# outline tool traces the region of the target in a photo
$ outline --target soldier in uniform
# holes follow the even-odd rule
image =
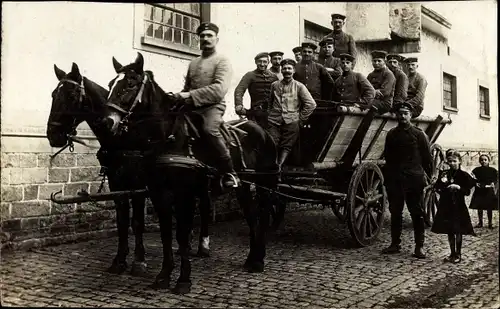
[[[392,109],[392,105],[396,80],[393,73],[388,69],[385,63],[387,53],[384,51],[374,51],[371,53],[372,59],[372,63],[374,70],[367,77],[368,81],[371,83],[375,90],[375,98],[372,103],[372,105],[376,110],[378,114],[383,114],[390,111]]]
[[[223,175],[223,184],[227,187],[239,186],[239,180],[235,172],[229,151],[227,147],[220,131],[220,127],[223,122],[223,117],[226,107],[224,98],[231,84],[232,72],[232,68],[228,58],[220,54],[216,50],[216,46],[219,40],[218,35],[219,30],[218,26],[212,23],[201,23],[196,32],[200,39],[200,46],[202,50],[202,55],[191,61],[189,65],[184,87],[182,92],[175,94],[179,99],[183,99],[185,103],[193,106],[193,112],[198,113],[203,119],[203,124],[200,128],[212,149],[217,154],[213,157],[218,157],[218,169]]]
[[[407,96],[408,82],[408,78],[407,76],[400,67],[400,64],[402,60],[401,56],[394,54],[390,54],[386,56],[387,62],[387,67],[391,70],[394,75],[396,79],[393,101],[393,106],[406,101]]]
[[[319,99],[322,100],[331,100],[331,95],[333,84],[333,80],[325,68],[325,67],[318,63],[313,61],[313,54],[317,47],[314,43],[304,42],[302,45],[302,61],[295,66],[295,73],[293,77],[295,80],[300,82],[305,85],[315,100]]]
[[[414,57],[410,57],[405,60],[408,65],[409,74],[408,77],[408,84],[407,98],[406,102],[412,105],[414,110],[412,118],[418,117],[422,113],[423,109],[425,93],[427,86],[427,82],[425,78],[421,74],[417,72],[418,66],[418,59]]]
[[[342,75],[342,73],[341,62],[339,58],[333,56],[334,51],[335,51],[334,47],[334,43],[333,39],[329,38],[328,38],[324,41],[325,46],[324,51],[325,49],[325,57],[322,62],[319,63],[326,67],[326,69],[332,77],[333,80],[335,81],[338,77]]]
[[[292,50],[294,54],[296,62],[298,63],[299,62],[302,60],[302,47],[300,46],[298,46],[292,49]]]
[[[280,63],[284,54],[283,52],[279,51],[272,51],[274,52],[270,52],[269,55],[271,59],[271,67],[269,70],[277,76],[279,80],[282,80],[283,79],[283,75],[281,73],[281,68]]]
[[[431,175],[432,169],[432,158],[429,141],[426,134],[420,129],[412,125],[410,121],[412,117],[413,106],[406,101],[395,106],[399,124],[387,133],[384,151],[384,156],[386,161],[385,170],[385,183],[387,191],[391,216],[391,236],[392,240],[390,246],[383,250],[384,254],[398,253],[401,249],[402,218],[405,201],[412,218],[414,232],[415,246],[414,257],[425,258],[423,250],[424,240],[424,214],[422,202],[423,198],[423,190],[427,183],[425,174]]]
[[[352,55],[346,54],[341,54],[340,57],[343,74],[335,82],[333,96],[334,101],[341,102],[356,102],[366,107],[370,106],[375,96],[375,90],[367,79],[360,73],[352,71],[352,66],[355,59]]]
[[[277,76],[267,69],[269,62],[269,54],[266,52],[262,52],[255,56],[254,60],[257,67],[255,70],[247,72],[241,79],[234,92],[235,110],[238,115],[246,115],[248,119],[257,122],[261,127],[266,128],[267,124],[267,99],[269,98],[270,86],[274,81],[279,80]],[[243,107],[243,96],[247,89],[249,93],[251,101],[250,108],[250,112]]]
[[[352,35],[346,33],[342,30],[345,23],[346,16],[339,14],[335,13],[331,15],[331,23],[333,27],[333,31],[322,39],[324,40],[331,37],[334,41],[335,52],[334,57],[338,57],[342,54],[349,54],[353,56],[355,61],[357,55],[356,43]],[[355,68],[355,62],[354,62],[352,67]]]
[[[280,170],[297,139],[300,131],[300,127],[305,123],[316,107],[316,103],[305,85],[293,79],[296,62],[291,59],[286,59],[281,62],[283,76],[283,80],[274,82],[271,86],[271,92],[269,102],[268,131],[275,143],[277,147],[279,155],[277,162]]]

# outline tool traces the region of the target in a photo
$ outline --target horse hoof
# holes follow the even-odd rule
[[[169,288],[169,286],[170,280],[166,279],[162,279],[158,280],[157,278],[154,283],[150,285],[151,288],[155,290],[164,290]]]
[[[191,282],[177,282],[177,283],[173,290],[173,293],[178,294],[185,294],[190,293],[192,284]]]
[[[133,262],[131,269],[131,275],[134,276],[144,276],[147,272],[147,264],[144,262]]]
[[[256,262],[245,262],[245,264],[244,266],[248,273],[260,273],[264,271],[264,263]]]
[[[112,265],[106,271],[112,274],[121,274],[126,270],[128,266],[126,261],[121,262],[117,262],[113,261]]]
[[[209,257],[210,255],[210,250],[206,248],[202,247],[199,247],[198,249],[197,256],[199,257],[206,258],[204,257]]]

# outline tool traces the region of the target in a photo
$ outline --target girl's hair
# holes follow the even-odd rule
[[[491,157],[490,159],[489,155],[485,154],[481,154],[479,157],[479,161],[480,161],[482,157],[485,157],[489,160],[487,161],[491,161]]]
[[[461,160],[461,156],[459,152],[457,150],[453,149],[450,149],[446,151],[446,158],[451,157],[457,158],[460,162]]]

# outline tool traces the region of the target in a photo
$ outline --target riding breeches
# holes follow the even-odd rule
[[[275,143],[277,148],[279,151],[284,150],[290,152],[292,149],[299,136],[300,129],[299,127],[299,123],[300,122],[297,121],[287,124],[284,123],[280,125],[277,125],[270,122],[268,125],[267,130],[270,135]]]
[[[204,118],[203,119],[201,130],[204,134],[208,144],[212,146],[212,149],[215,153],[214,157],[218,163],[217,167],[221,173],[233,173],[234,169],[229,150],[226,145],[225,141],[220,131],[220,128],[223,122],[223,115],[226,108],[222,105],[216,105],[211,108],[206,109],[202,111],[194,111]]]

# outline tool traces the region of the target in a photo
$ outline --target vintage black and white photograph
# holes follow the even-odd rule
[[[1,97],[0,305],[4,307],[246,308],[276,309],[281,308],[500,308],[499,265],[497,11],[497,0],[473,1],[386,2],[150,3],[75,2],[2,2]]]

